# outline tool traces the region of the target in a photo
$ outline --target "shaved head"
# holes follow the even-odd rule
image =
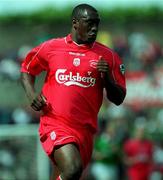
[[[94,12],[94,13],[98,14],[97,10],[93,7],[87,4],[81,4],[77,6],[73,9],[72,13],[72,17],[71,15],[72,19],[78,19],[78,20],[83,17],[86,13],[90,12]]]

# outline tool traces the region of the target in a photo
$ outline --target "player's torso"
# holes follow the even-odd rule
[[[54,49],[51,48],[48,52],[48,61],[49,71],[47,75],[46,82],[44,85],[43,92],[47,99],[50,104],[51,104],[53,113],[67,118],[67,119],[72,120],[80,121],[80,123],[84,123],[93,124],[92,126],[96,127],[96,117],[102,102],[103,93],[103,89],[102,82],[100,74],[97,70],[96,66],[99,59],[99,55],[91,50],[84,49],[78,50],[80,49],[71,48],[68,46],[58,46]]]
[[[97,63],[99,59],[99,55],[91,50],[87,50],[71,49],[65,45],[65,47],[61,46],[54,50],[50,50],[48,53],[49,70],[49,80],[53,81],[57,84],[58,84],[66,86],[75,86],[85,88],[94,87],[98,81],[99,75],[99,74],[96,68]]]

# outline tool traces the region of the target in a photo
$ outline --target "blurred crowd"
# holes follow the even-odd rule
[[[36,158],[34,158],[37,152],[36,146],[37,142],[37,138],[35,137],[30,137],[24,136],[14,137],[14,139],[11,135],[10,137],[3,139],[0,140],[0,166],[0,179],[3,180],[26,180],[30,177],[34,178],[32,180],[37,179],[37,173],[36,175],[37,169],[37,163]]]
[[[159,180],[163,179],[163,109],[162,111],[163,102],[157,106],[145,104],[143,102],[139,102],[136,106],[127,101],[119,107],[117,107],[109,103],[104,96],[104,102],[99,114],[99,128],[95,142],[95,146],[91,163],[85,175],[85,179],[96,180],[125,180],[127,176],[132,180],[145,180],[149,179],[154,180]],[[126,77],[131,76],[131,73],[136,72],[140,72],[145,73],[148,77],[153,86],[162,87],[163,83],[156,75],[156,72],[162,72],[163,66],[163,43],[162,45],[156,40],[149,37],[144,33],[140,32],[133,32],[127,36],[122,34],[120,35],[112,35],[108,32],[102,31],[99,33],[98,40],[115,50],[121,57],[126,68]],[[19,81],[20,73],[19,71],[21,63],[28,51],[32,48],[32,44],[28,45],[24,44],[14,53],[9,53],[5,55],[0,55],[0,84],[8,83],[8,84]],[[27,105],[27,102],[26,105],[12,108],[7,108],[0,104],[0,124],[24,124],[39,123],[38,115],[33,112]],[[2,158],[0,161],[0,167],[5,166]],[[14,162],[10,160],[8,167]],[[0,154],[5,153],[1,149]]]

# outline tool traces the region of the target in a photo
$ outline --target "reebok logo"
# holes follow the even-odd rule
[[[88,76],[81,76],[80,73],[73,74],[72,72],[66,73],[67,69],[58,69],[55,74],[56,81],[60,84],[65,84],[63,85],[69,86],[73,85],[85,88],[87,88],[95,85],[96,79],[90,76],[90,72],[88,72]]]

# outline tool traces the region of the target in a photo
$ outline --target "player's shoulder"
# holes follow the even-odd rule
[[[94,48],[98,51],[102,52],[106,54],[106,53],[109,54],[113,54],[116,52],[114,50],[103,44],[99,42],[95,42]]]
[[[62,38],[53,38],[46,40],[42,42],[38,45],[33,48],[32,50],[37,51],[48,52],[55,48],[62,47],[63,47],[64,41],[64,37]]]
[[[107,59],[111,59],[116,62],[121,62],[122,61],[121,58],[115,50],[110,48],[105,45],[98,42],[96,42],[94,46],[96,52],[102,56],[107,60]]]
[[[44,42],[46,44],[49,46],[53,46],[64,43],[65,39],[65,37],[58,37],[56,38],[52,38]]]

